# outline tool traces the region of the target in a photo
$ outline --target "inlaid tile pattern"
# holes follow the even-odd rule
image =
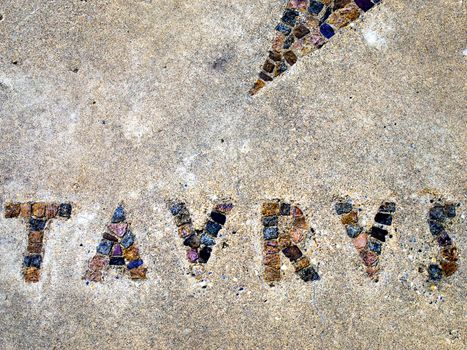
[[[430,231],[436,241],[439,248],[438,255],[428,267],[428,274],[431,281],[435,283],[440,281],[444,277],[448,277],[454,274],[458,268],[458,250],[448,233],[447,229],[452,219],[456,217],[456,208],[459,204],[447,203],[436,203],[429,211],[427,220]]]
[[[174,221],[177,227],[178,235],[183,241],[184,246],[186,246],[186,257],[189,263],[198,265],[207,263],[210,259],[213,247],[216,243],[216,239],[226,223],[227,217],[231,212],[233,208],[233,204],[229,201],[224,202],[214,206],[207,219],[203,229],[198,230],[194,228],[193,222],[189,211],[185,203],[178,201],[174,201],[169,204],[170,211],[174,218]]]
[[[258,79],[250,91],[251,96],[255,94],[268,83],[285,72],[297,62],[298,58],[306,55],[320,48],[335,35],[338,30],[359,18],[361,14],[369,10],[382,0],[290,0],[287,5],[280,21],[275,28],[275,35],[269,55],[262,67]]]
[[[269,283],[278,282],[281,278],[281,252],[291,261],[299,277],[306,282],[320,279],[319,275],[311,264],[309,258],[303,254],[299,246],[303,244],[309,229],[306,219],[301,209],[297,206],[276,200],[263,203],[262,207],[263,243],[263,254],[264,276],[265,281]]]
[[[22,218],[27,224],[29,230],[27,250],[23,260],[23,274],[25,282],[38,282],[40,279],[40,274],[44,253],[44,233],[51,219],[58,217],[69,219],[71,215],[72,207],[70,203],[63,203],[25,202],[23,203],[7,203],[5,206],[5,218]]]
[[[335,204],[336,213],[340,216],[341,222],[345,226],[347,235],[352,239],[353,244],[357,250],[366,268],[367,275],[376,281],[378,280],[378,273],[380,269],[379,264],[379,258],[382,252],[383,243],[386,242],[386,238],[389,234],[389,230],[393,220],[393,216],[396,211],[396,204],[393,202],[383,202],[380,206],[377,213],[374,218],[374,222],[371,228],[366,231],[359,223],[358,213],[359,209],[354,206],[350,198],[345,198]]]
[[[96,253],[91,259],[88,264],[88,269],[84,277],[86,281],[101,282],[104,280],[104,272],[110,267],[116,268],[121,276],[128,272],[132,280],[142,280],[146,279],[147,268],[145,267],[136,243],[136,238],[131,230],[130,223],[127,222],[125,212],[123,206],[119,205],[115,210],[107,229],[98,245],[96,249]]]

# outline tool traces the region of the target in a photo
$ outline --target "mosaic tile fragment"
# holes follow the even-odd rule
[[[123,205],[119,204],[116,208],[107,227],[108,231],[103,233],[101,240],[96,248],[96,254],[89,260],[87,270],[83,278],[87,281],[102,282],[106,271],[111,267],[116,268],[118,274],[128,274],[132,280],[145,280],[147,270],[141,257],[136,242],[136,238],[130,228],[130,224],[127,220],[125,211]]]
[[[67,219],[71,216],[71,204],[67,203],[39,202],[25,202],[21,203],[6,203],[4,209],[4,214],[5,218],[21,218],[26,224],[29,230],[28,235],[28,240],[26,252],[23,258],[22,271],[25,282],[38,282],[40,279],[40,272],[45,251],[44,240],[44,233],[50,221],[55,218],[60,217]],[[59,208],[64,207],[68,208],[67,215],[60,215]]]
[[[295,0],[289,0],[278,23],[275,27],[276,34],[273,40],[269,54],[269,58],[263,66],[256,81],[249,94],[254,95],[275,78],[287,71],[289,67],[297,63],[299,57],[306,55],[320,48],[340,30],[359,18],[362,12],[366,12],[381,1],[377,0]],[[275,68],[271,61],[276,62]]]

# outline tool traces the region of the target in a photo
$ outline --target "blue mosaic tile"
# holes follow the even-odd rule
[[[378,212],[385,213],[395,213],[396,209],[396,203],[392,202],[385,202],[379,207]]]
[[[275,28],[275,30],[280,32],[284,34],[285,35],[289,35],[291,32],[291,28],[285,25],[285,24],[279,23]]]
[[[265,240],[269,240],[278,238],[279,232],[278,227],[265,227],[263,230],[263,236]]]
[[[139,259],[137,260],[135,260],[128,263],[127,268],[129,269],[133,269],[139,267],[143,265],[143,260]]]
[[[281,19],[283,22],[293,27],[296,23],[296,18],[299,14],[298,12],[292,9],[286,9],[284,12],[283,16]]]
[[[38,219],[31,218],[29,222],[30,227],[31,231],[43,231],[45,228],[46,224],[46,220]]]
[[[185,209],[185,204],[183,203],[175,203],[170,206],[170,211],[173,216],[177,215]]]
[[[130,247],[134,243],[135,237],[131,231],[127,231],[127,232],[123,237],[120,243],[126,249]]]
[[[224,214],[217,212],[213,212],[215,211],[211,212],[210,216],[213,221],[221,225],[224,225],[226,221],[226,216]]]
[[[373,225],[370,231],[370,235],[375,238],[382,242],[385,242],[386,240],[385,238],[387,234],[388,236],[388,231],[379,227]]]
[[[96,249],[97,253],[99,253],[105,255],[109,255],[112,247],[113,246],[113,242],[110,241],[105,239],[102,239]]]
[[[278,225],[278,217],[276,216],[264,216],[262,220],[263,226],[267,227],[276,226]]]
[[[31,267],[40,268],[41,266],[42,260],[42,256],[40,255],[30,255],[24,257],[24,261],[23,262],[25,267]]]
[[[448,218],[454,218],[456,215],[456,209],[457,205],[455,204],[449,204],[445,206],[445,212]]]
[[[123,206],[119,205],[115,210],[112,217],[111,222],[114,223],[118,223],[123,221],[126,219],[124,210]]]
[[[297,272],[301,279],[306,282],[320,280],[320,277],[313,267],[310,266],[310,267],[305,268]]]
[[[434,281],[438,281],[441,280],[442,276],[442,270],[438,265],[432,264],[428,267],[429,278]]]
[[[71,204],[67,203],[61,203],[58,210],[58,215],[61,217],[70,218],[71,216],[72,208]]]
[[[351,202],[339,202],[335,204],[335,209],[337,214],[340,215],[345,214],[351,212],[353,207]]]
[[[390,214],[382,213],[378,212],[375,216],[374,221],[377,223],[384,225],[390,226],[392,223],[392,215]]]
[[[380,253],[381,255],[382,248],[382,244],[378,242],[376,242],[370,241],[368,244],[368,249],[372,251],[379,255]]]
[[[288,203],[281,203],[280,210],[280,215],[285,216],[286,216],[290,215],[291,205]]]
[[[289,35],[286,39],[283,46],[283,49],[289,49],[292,45],[294,43],[295,39],[293,35]]]
[[[447,218],[444,207],[440,205],[435,205],[437,206],[432,207],[429,212],[429,218],[436,221],[440,222],[444,222],[446,219]]]
[[[445,230],[443,225],[436,221],[432,220],[428,220],[428,223],[430,231],[433,236],[437,236],[441,234]]]
[[[323,15],[320,20],[320,24],[324,23],[329,17],[331,15],[332,11],[333,10],[329,7],[328,7]]]
[[[324,4],[318,1],[312,0],[311,0],[309,5],[308,10],[311,14],[316,15],[320,13],[324,6]]]
[[[277,72],[279,75],[285,72],[288,68],[286,64],[284,63],[286,62],[281,62],[278,69],[277,68]]]
[[[443,232],[437,237],[437,241],[439,246],[448,246],[452,244],[452,240],[448,234],[447,232]]]
[[[355,4],[365,12],[371,9],[374,5],[370,0],[354,0]]]
[[[354,225],[349,224],[349,225],[346,226],[346,231],[347,235],[351,238],[355,238],[356,237],[361,233],[362,229],[361,227]]]
[[[207,246],[211,246],[215,245],[215,241],[213,237],[206,233],[201,235],[201,244],[203,244]]]
[[[199,252],[199,256],[198,261],[201,263],[207,263],[210,258],[212,250],[210,247],[203,247]]]
[[[334,30],[331,26],[326,23],[323,23],[320,27],[320,31],[321,33],[325,38],[330,39],[335,34]]]
[[[207,232],[213,236],[217,237],[218,233],[222,228],[222,226],[212,221],[208,221],[206,224],[205,229]]]
[[[109,265],[116,266],[121,266],[125,265],[125,261],[123,257],[111,257],[109,261]]]

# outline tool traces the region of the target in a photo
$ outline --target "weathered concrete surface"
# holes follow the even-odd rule
[[[465,204],[465,66],[462,3],[456,0],[388,0],[364,16],[354,27],[336,35],[326,47],[298,62],[292,70],[252,98],[247,94],[270,45],[274,25],[280,17],[285,2],[268,0],[248,1],[30,1],[1,1],[0,44],[0,202],[32,200],[69,200],[75,204],[71,221],[54,221],[46,235],[45,259],[40,283],[24,284],[20,265],[26,245],[26,226],[19,220],[0,218],[0,349],[132,349],[256,349],[461,349],[465,346],[464,295],[465,206],[451,232],[461,252],[460,270],[442,283],[439,290],[429,292],[424,273],[418,272],[436,253],[425,219],[433,193]],[[280,197],[300,202],[316,232],[307,254],[319,268],[321,280],[308,285],[298,279],[287,261],[284,280],[272,289],[261,280],[261,236],[259,205],[265,199]],[[200,224],[218,197],[231,196],[236,205],[223,239],[229,246],[224,249],[218,244],[208,265],[209,283],[204,289],[187,273],[188,265],[165,201],[173,197],[186,200]],[[87,286],[81,278],[116,204],[124,200],[149,272],[147,281],[138,284],[127,279],[108,279],[104,284]],[[391,197],[398,203],[394,236],[383,248],[381,282],[373,283],[365,275],[359,259],[332,208],[334,196],[350,194],[361,202],[368,225],[382,200]]]

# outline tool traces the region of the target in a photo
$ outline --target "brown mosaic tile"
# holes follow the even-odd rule
[[[126,260],[131,261],[139,259],[140,257],[138,248],[134,246],[129,247],[131,248],[125,249],[123,251],[123,255]]]
[[[48,203],[46,206],[46,211],[45,215],[47,219],[51,219],[56,217],[58,213],[59,208],[59,204],[55,203]]]
[[[265,254],[263,257],[263,265],[271,267],[275,269],[280,269],[281,263],[280,255],[278,254]]]
[[[452,246],[448,247],[446,247],[442,249],[441,248],[440,255],[442,258],[447,260],[453,262],[458,260],[458,250],[456,247]]]
[[[42,231],[33,231],[28,234],[28,241],[31,243],[42,243],[44,234]]]
[[[293,245],[292,245],[288,247],[282,250],[282,251],[287,258],[289,258],[290,261],[295,261],[302,257],[302,255],[303,255],[301,251],[297,246]]]
[[[40,218],[45,217],[46,213],[46,203],[42,202],[37,202],[32,204],[32,215],[37,218]]]
[[[275,216],[279,215],[280,211],[280,206],[279,202],[266,202],[268,203],[263,203],[262,208],[262,212],[261,212],[263,216]]]
[[[130,276],[132,280],[144,280],[146,279],[147,269],[146,267],[139,267],[130,270]]]
[[[310,33],[310,30],[304,25],[299,25],[293,29],[293,33],[296,38],[299,39],[303,38],[305,36]]]
[[[32,209],[31,207],[31,203],[27,202],[29,203],[21,203],[20,206],[20,216],[25,219],[29,219],[31,216]]]
[[[280,252],[279,246],[277,241],[267,241],[265,242],[264,243],[264,248],[263,252],[266,254],[276,254]]]
[[[284,53],[284,57],[287,63],[292,66],[293,65],[296,63],[298,58],[297,58],[296,54],[292,51],[288,51]]]
[[[277,269],[266,266],[264,269],[264,280],[269,283],[272,282],[280,281],[281,277],[281,273],[280,269]]]
[[[310,266],[310,261],[306,256],[302,256],[302,257],[295,261],[293,261],[293,264],[295,268],[296,273],[297,272],[305,268]]]
[[[346,26],[353,21],[355,21],[360,15],[360,11],[358,7],[354,4],[348,4],[348,5],[336,11],[329,16],[327,23],[333,25],[336,29],[341,28]]]
[[[274,63],[268,60],[264,63],[263,68],[263,70],[267,73],[273,73],[275,67]]]
[[[25,282],[37,283],[40,279],[40,269],[35,267],[29,267],[24,269],[24,278]]]
[[[84,278],[89,281],[96,282],[102,282],[103,280],[103,274],[101,270],[95,270],[97,271],[92,270],[88,270],[86,273]]]
[[[357,224],[358,222],[358,215],[356,211],[352,211],[351,213],[345,214],[341,216],[341,223],[345,225],[353,224]]]
[[[5,209],[4,214],[5,218],[15,218],[19,216],[20,214],[20,210],[21,208],[19,203],[8,203],[5,205]]]
[[[27,248],[27,252],[33,254],[41,254],[43,250],[43,246],[42,243],[39,243],[29,242]]]
[[[454,274],[458,269],[458,264],[454,262],[441,262],[440,264],[442,269],[445,276],[448,277]]]

